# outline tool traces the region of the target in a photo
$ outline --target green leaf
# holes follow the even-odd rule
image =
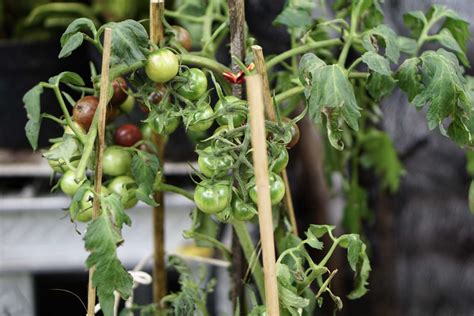
[[[420,35],[424,26],[428,23],[426,18],[423,12],[421,11],[413,11],[403,14],[403,18],[405,26],[411,30],[411,36],[417,39]]]
[[[23,100],[24,106],[26,110],[28,120],[25,126],[25,132],[31,147],[35,150],[37,149],[39,133],[40,129],[41,121],[41,117],[40,98],[43,91],[43,87],[38,84],[32,88],[24,95]]]
[[[117,228],[121,230],[124,224],[131,226],[131,221],[130,217],[126,214],[122,203],[121,202],[121,198],[118,194],[114,193],[106,196],[102,198],[101,203],[102,208],[107,210],[110,215],[110,220],[114,223]]]
[[[401,178],[404,174],[404,170],[393,145],[391,138],[384,132],[374,129],[370,129],[367,133],[362,135],[360,141],[363,152],[361,159],[362,165],[367,168],[373,168],[376,175],[382,178],[382,186],[387,189],[392,193],[398,190]]]
[[[440,33],[435,36],[436,38],[440,43],[442,45],[446,48],[455,52],[459,59],[465,66],[469,66],[469,62],[463,50],[452,34],[450,30],[445,28],[440,31]]]
[[[441,124],[445,118],[454,117],[460,113],[470,112],[472,107],[470,96],[465,79],[463,76],[463,70],[459,65],[455,55],[440,48],[438,51],[427,51],[422,54],[420,58],[422,62],[421,70],[423,81],[425,87],[413,100],[414,105],[420,108],[426,105],[430,105],[427,111],[427,119],[429,128],[433,129]]]
[[[71,135],[65,134],[62,141],[56,146],[43,154],[43,156],[49,160],[62,161],[69,163],[73,157],[78,155],[78,151],[79,149],[78,144],[75,138]]]
[[[282,309],[286,309],[291,315],[299,316],[298,309],[303,308],[309,305],[309,300],[303,297],[299,296],[296,292],[296,288],[290,287],[284,285],[280,282],[278,282],[279,301]]]
[[[400,48],[400,51],[409,55],[415,55],[417,51],[417,42],[413,39],[401,36],[399,36],[398,39],[398,44]]]
[[[307,244],[313,248],[320,250],[323,249],[323,243],[318,239],[320,238],[324,235],[330,232],[335,228],[334,226],[326,225],[317,225],[311,224],[307,231],[305,233],[307,237],[307,241],[306,239]]]
[[[82,44],[84,37],[81,33],[76,33],[68,39],[68,41],[63,45],[58,57],[59,59],[70,56],[73,51],[82,45]]]
[[[381,24],[365,32],[362,40],[362,44],[365,49],[369,52],[379,52],[379,43],[377,39],[379,37],[383,39],[383,43],[385,46],[385,56],[391,60],[396,65],[400,56],[400,51],[399,42],[398,38],[396,34],[388,25]]]
[[[274,25],[282,25],[287,27],[290,33],[294,33],[297,37],[302,36],[303,32],[311,26],[312,22],[312,12],[315,6],[314,1],[308,0],[289,0],[286,5],[282,12],[277,16],[273,22]]]
[[[469,208],[472,214],[474,215],[474,180],[472,181],[471,182],[469,188],[468,200],[469,204]]]
[[[57,85],[56,86],[60,83],[68,84],[72,84],[78,86],[84,86],[85,84],[83,80],[80,76],[79,74],[73,72],[67,71],[66,71],[57,75],[50,78],[49,78],[48,82],[53,85]]]
[[[122,298],[126,299],[131,295],[133,282],[129,273],[125,270],[117,256],[117,246],[123,241],[119,229],[114,225],[108,212],[103,209],[101,215],[89,224],[84,239],[85,243],[85,247],[90,253],[86,261],[87,268],[95,267],[95,272],[93,276],[93,284],[97,289],[97,293],[101,307],[105,315],[113,315],[114,307],[114,291],[118,292]]]
[[[131,169],[132,174],[135,180],[138,185],[144,188],[149,189],[147,191],[151,192],[153,188],[154,182],[160,167],[159,161],[156,155],[143,151],[137,151],[132,158]]]
[[[448,10],[446,13],[446,18],[442,26],[442,28],[448,29],[459,45],[464,53],[468,52],[467,51],[467,43],[470,37],[469,26],[469,22],[462,19],[452,10]]]
[[[298,71],[299,73],[299,78],[300,82],[304,84],[306,88],[311,87],[312,81],[312,74],[322,67],[326,66],[325,62],[314,54],[310,53],[306,53],[308,54],[303,55],[299,63]],[[308,89],[307,94],[307,98],[311,91]]]
[[[136,21],[129,19],[118,23],[114,22],[108,23],[101,27],[99,33],[109,26],[112,30],[112,44],[111,65],[114,65],[122,63],[129,65],[146,59],[145,53],[148,49],[149,45],[148,40],[148,35],[143,25]]]
[[[75,20],[70,24],[62,35],[60,40],[62,48],[68,42],[71,37],[79,33],[81,33],[81,31],[88,30],[91,32],[92,38],[94,38],[97,31],[95,26],[91,19],[84,18],[80,18]]]
[[[396,74],[395,78],[397,79],[399,87],[408,94],[408,100],[411,102],[422,90],[424,88],[418,68],[421,61],[416,57],[405,60],[399,68]]]
[[[385,58],[381,56],[374,52],[367,52],[362,55],[362,60],[369,68],[371,70],[382,75],[389,76],[391,75],[391,71],[389,63],[389,61]]]
[[[392,92],[396,85],[396,81],[390,76],[382,75],[376,72],[370,74],[367,83],[366,87],[369,93],[375,100],[375,101],[379,101],[383,98],[388,95]]]

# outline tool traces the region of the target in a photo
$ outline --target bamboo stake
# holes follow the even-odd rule
[[[249,117],[251,132],[252,153],[254,164],[254,169],[256,180],[258,213],[260,233],[262,244],[262,250],[264,274],[265,294],[265,299],[268,316],[279,316],[279,300],[276,274],[275,255],[272,214],[269,186],[267,149],[265,130],[264,105],[261,74],[253,74],[246,77],[246,88],[249,106]]]
[[[265,111],[267,118],[272,121],[276,122],[276,113],[274,107],[269,85],[267,71],[264,58],[263,51],[261,47],[257,45],[253,45],[252,48],[254,59],[254,63],[256,67],[257,72],[262,76],[263,95]],[[285,188],[285,192],[284,203],[287,210],[290,221],[292,228],[294,234],[298,236],[298,231],[294,208],[292,200],[291,190],[289,184],[286,168],[280,173],[284,182]]]
[[[165,246],[164,233],[165,213],[164,206],[165,204],[163,192],[157,191],[154,196],[155,201],[159,204],[155,208],[154,206],[152,215],[153,231],[153,246],[154,250],[153,273],[153,301],[155,304],[159,304],[162,298],[166,295],[167,289],[167,275],[165,257]],[[162,21],[162,17],[164,13],[165,0],[150,0],[150,38],[153,43],[157,44],[163,39],[164,31]],[[154,134],[152,139],[158,149],[160,163],[164,163],[164,154],[166,143],[166,137]]]
[[[94,187],[95,194],[93,201],[93,218],[95,219],[99,216],[100,208],[100,197],[102,182],[103,167],[102,169],[103,152],[105,147],[105,133],[106,113],[108,100],[109,78],[109,70],[111,50],[112,28],[106,28],[104,34],[104,40],[102,62],[100,93],[98,109],[99,113],[96,153],[96,163]],[[92,267],[89,271],[88,296],[88,309],[87,316],[95,316],[96,293],[96,289],[93,285],[93,275],[96,267]]]
[[[245,60],[245,4],[244,0],[227,0],[228,4],[230,20],[230,54],[241,60]],[[238,303],[240,303],[240,309],[242,316],[245,311],[244,289],[242,280],[243,278],[245,268],[244,267],[245,263],[241,245],[235,229],[233,227],[232,242],[232,285],[233,283],[231,294],[233,309],[235,311]],[[242,84],[234,84],[232,87],[232,95],[240,99],[242,98]],[[233,59],[232,61],[231,69],[235,73],[239,71],[239,66]]]

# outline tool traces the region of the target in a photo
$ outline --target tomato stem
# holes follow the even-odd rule
[[[194,201],[194,197],[192,192],[188,191],[176,186],[164,183],[160,183],[157,188],[157,190],[162,191],[171,192],[179,194],[183,196],[192,201]]]

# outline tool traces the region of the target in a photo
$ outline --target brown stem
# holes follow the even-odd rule
[[[241,60],[245,60],[245,4],[244,0],[228,0],[230,23],[230,54]],[[233,228],[232,243],[232,251],[233,255],[232,260],[232,281],[233,285],[231,293],[232,302],[233,306],[233,310],[236,310],[237,305],[240,301],[240,307],[241,315],[245,315],[245,306],[241,306],[245,303],[244,295],[243,278],[244,271],[245,271],[242,248],[240,244],[239,238]],[[242,98],[242,85],[238,84],[232,85],[232,94],[236,97],[240,99]],[[233,59],[231,68],[233,72],[239,72],[239,66]]]
[[[109,76],[109,69],[111,50],[112,29],[106,27],[104,34],[104,46],[102,60],[102,70],[100,95],[99,104],[99,109],[98,134],[96,148],[96,163],[94,187],[94,191],[95,193],[93,201],[93,218],[95,219],[99,216],[100,210],[100,197],[102,182],[102,176],[103,172],[102,167],[103,153],[105,146],[105,128],[107,104],[108,100]],[[88,298],[88,316],[94,316],[95,314],[96,289],[93,285],[93,275],[96,267],[92,267],[89,271]]]
[[[166,295],[167,289],[167,277],[165,259],[164,225],[165,221],[164,204],[164,195],[162,191],[157,191],[154,196],[155,200],[158,204],[153,210],[152,220],[153,224],[153,244],[154,250],[153,273],[153,302],[158,305],[162,299]],[[164,0],[150,0],[150,38],[153,43],[157,44],[163,39],[164,33],[162,19],[164,12]],[[153,140],[158,149],[160,163],[164,163],[164,152],[166,144],[166,138],[159,135],[153,135]]]
[[[276,120],[276,114],[270,90],[269,84],[263,51],[261,47],[257,45],[253,45],[252,48],[254,58],[254,62],[258,73],[262,76],[262,83],[263,93],[265,112],[268,119],[275,122]],[[281,173],[285,186],[285,191],[284,204],[287,211],[290,222],[292,226],[293,233],[298,236],[298,230],[296,221],[295,212],[292,200],[291,191],[286,170],[285,168]]]

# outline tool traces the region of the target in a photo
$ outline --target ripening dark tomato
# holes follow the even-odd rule
[[[121,202],[124,208],[127,209],[134,207],[137,204],[138,200],[136,196],[137,185],[134,180],[134,179],[128,176],[118,176],[109,183],[108,188],[110,191],[119,195],[121,199]]]
[[[88,130],[92,122],[95,113],[99,103],[99,99],[94,96],[85,96],[76,103],[73,108],[73,120],[78,124],[85,130]]]
[[[214,176],[221,177],[226,175],[232,167],[234,161],[231,155],[225,153],[215,157],[213,148],[210,146],[204,149],[201,153],[198,158],[198,165],[200,170],[205,176],[210,178]]]
[[[179,61],[177,56],[170,50],[165,48],[163,49],[159,49],[154,51],[149,54],[145,68],[145,71],[148,77],[153,81],[159,83],[163,83],[167,82],[172,79],[177,75],[179,68]]]
[[[289,161],[289,155],[287,149],[283,147],[279,148],[275,148],[273,155],[272,164],[273,164],[272,169],[273,172],[278,173],[282,172],[286,167]]]
[[[256,213],[257,215],[257,212],[253,205],[246,203],[239,198],[238,197],[233,199],[232,204],[232,209],[234,218],[241,221],[247,221],[253,218]]]
[[[194,194],[194,200],[198,208],[203,212],[209,214],[214,214],[222,211],[229,205],[231,197],[231,193],[230,188],[228,183],[224,182],[218,182],[214,183],[203,181],[197,185]]]
[[[124,124],[119,127],[116,130],[114,134],[114,139],[116,144],[120,146],[127,147],[131,147],[143,138],[142,134],[140,130],[136,125],[132,124]]]
[[[201,70],[197,68],[190,68],[182,73],[181,76],[188,80],[185,82],[180,82],[176,85],[177,87],[177,92],[182,96],[192,101],[197,100],[207,91],[208,84],[207,79],[205,73]]]
[[[299,128],[297,124],[292,122],[291,121],[289,118],[285,118],[284,117],[283,122],[287,124],[291,124],[288,129],[291,134],[291,141],[287,144],[287,148],[290,149],[296,145],[299,141],[300,137],[300,133]]]
[[[118,176],[127,174],[130,171],[132,158],[130,153],[125,149],[121,147],[117,146],[109,146],[104,150],[103,159],[103,173],[110,176]]]
[[[158,83],[154,86],[156,87],[155,91],[151,93],[148,97],[148,101],[153,105],[154,104],[158,104],[162,101],[167,89],[165,85],[160,83]],[[150,111],[147,106],[142,103],[140,105],[141,110],[146,113],[149,113]]]
[[[189,113],[187,117],[185,117],[186,120],[185,125],[187,125],[188,130],[195,132],[202,132],[208,130],[212,125],[214,121],[213,117],[214,113],[212,107],[207,103],[202,103],[192,110],[187,113]]]
[[[220,125],[226,125],[228,124],[228,120],[232,120],[235,127],[239,126],[243,124],[246,118],[244,114],[243,113],[239,111],[235,111],[235,112],[227,114],[219,115],[216,119],[217,123]],[[219,100],[216,104],[214,108],[214,112],[216,113],[223,110],[227,107],[231,106],[234,102],[243,101],[234,96],[226,96],[223,102],[223,100]]]
[[[128,87],[127,83],[123,77],[119,76],[112,81],[113,94],[110,103],[113,106],[119,106],[126,100],[128,95],[126,91],[127,91]]]
[[[176,25],[171,26],[176,32],[176,38],[180,45],[188,51],[192,50],[192,41],[190,33],[184,28],[180,26]]]
[[[274,205],[278,204],[283,198],[285,193],[285,188],[283,180],[280,176],[274,173],[270,173],[269,178],[270,186],[270,190],[271,204]],[[257,204],[257,190],[256,185],[253,185],[249,191],[249,195],[253,202]]]
[[[78,182],[75,181],[75,171],[71,170],[69,170],[65,172],[60,181],[60,187],[61,189],[66,195],[73,196],[86,179],[85,178],[81,180]]]

